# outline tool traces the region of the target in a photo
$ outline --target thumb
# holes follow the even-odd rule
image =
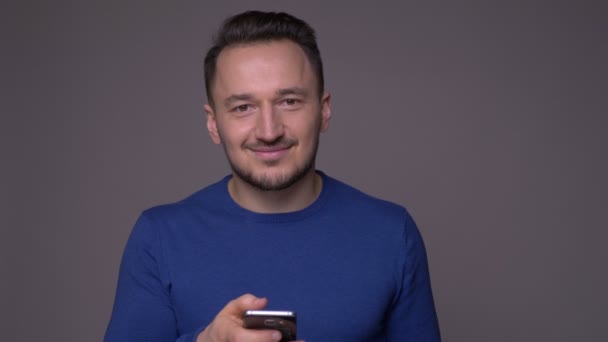
[[[234,316],[241,318],[245,311],[250,310],[258,310],[262,309],[266,306],[268,302],[266,298],[259,298],[251,294],[245,294],[229,302],[220,312],[220,314],[224,314]]]

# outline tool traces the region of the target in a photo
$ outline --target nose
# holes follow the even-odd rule
[[[279,139],[283,136],[284,132],[284,126],[281,117],[280,112],[274,109],[273,106],[264,106],[260,111],[257,119],[256,128],[256,138],[267,143],[271,143]]]

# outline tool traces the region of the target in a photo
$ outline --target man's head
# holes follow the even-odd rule
[[[223,146],[235,177],[259,190],[279,190],[286,189],[314,171],[314,165],[320,132],[327,130],[330,115],[329,94],[323,91],[322,68],[312,29],[302,21],[287,14],[247,12],[228,19],[224,25],[218,37],[218,44],[210,50],[205,61],[206,78],[209,103],[204,107],[207,114],[207,127],[213,141]],[[302,47],[301,40],[307,43],[306,47]]]
[[[322,61],[316,41],[315,31],[305,22],[287,13],[283,13],[252,11],[248,11],[228,18],[224,22],[214,39],[214,44],[209,50],[204,60],[204,67],[205,83],[208,101],[212,106],[214,102],[212,91],[216,70],[218,57],[225,48],[231,46],[282,40],[289,40],[297,44],[305,53],[314,70],[317,78],[318,94],[322,96],[324,89],[324,81]]]

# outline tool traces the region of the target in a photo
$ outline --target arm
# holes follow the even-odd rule
[[[404,229],[404,246],[400,264],[400,268],[397,272],[400,283],[388,319],[388,329],[387,334],[389,341],[405,341],[436,342],[440,341],[440,336],[438,322],[435,310],[430,281],[426,252],[422,238],[411,216],[406,214]]]
[[[132,231],[125,248],[121,263],[115,300],[111,318],[103,341],[109,342],[120,341],[186,341],[194,339],[188,336],[178,336],[176,321],[169,295],[169,277],[161,271],[163,260],[159,237],[158,228],[152,220],[144,213],[137,221]]]
[[[111,319],[104,338],[104,342],[174,342],[205,342],[242,340],[266,342],[279,341],[281,337],[279,331],[269,330],[249,330],[244,328],[241,317],[246,310],[255,310],[264,308],[267,303],[266,299],[247,294],[232,301],[223,309],[207,327],[201,326],[197,331],[179,335],[175,315],[170,298],[170,279],[163,266],[163,255],[158,234],[158,226],[144,213],[138,220],[127,242],[121,263],[115,301]]]

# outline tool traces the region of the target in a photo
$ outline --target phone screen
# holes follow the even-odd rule
[[[290,311],[280,311],[258,310],[250,310],[245,312],[243,317],[245,328],[252,329],[269,329],[281,331],[283,337],[281,342],[296,341],[296,316],[294,312]]]

